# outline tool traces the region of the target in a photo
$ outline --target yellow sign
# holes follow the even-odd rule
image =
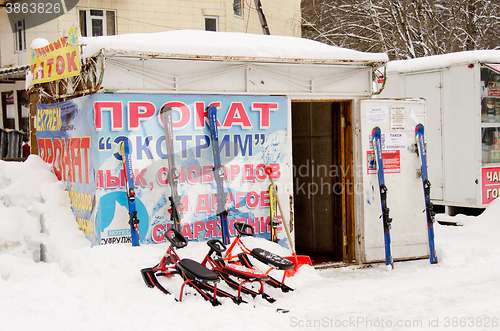
[[[69,30],[69,37],[62,37],[48,45],[40,48],[31,49],[30,68],[32,77],[30,85],[48,82],[79,75],[80,71],[80,56],[78,46],[78,27],[75,26]]]

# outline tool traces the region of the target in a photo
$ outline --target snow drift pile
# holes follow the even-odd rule
[[[50,169],[50,165],[46,164],[36,155],[32,155],[24,162],[8,162],[0,161],[0,213],[2,217],[0,224],[0,270],[4,278],[8,277],[9,268],[5,265],[6,259],[23,258],[31,259],[37,262],[41,259],[51,262],[60,259],[69,249],[89,245],[83,234],[78,231],[70,230],[78,226],[70,206],[70,201],[63,182],[59,182]]]
[[[428,260],[397,262],[394,271],[386,272],[382,263],[363,268],[356,265],[344,268],[316,271],[306,265],[289,281],[296,291],[285,294],[269,289],[277,299],[276,306],[290,309],[289,314],[276,314],[275,309],[263,306],[225,304],[212,310],[200,296],[190,295],[181,303],[175,302],[175,297],[145,287],[139,270],[158,261],[165,252],[166,244],[133,247],[129,244],[96,246],[92,248],[79,229],[71,210],[67,193],[48,168],[36,155],[22,163],[0,161],[0,294],[0,320],[4,330],[108,330],[153,329],[162,324],[170,329],[232,329],[236,324],[238,330],[331,329],[394,330],[449,329],[461,322],[473,329],[493,330],[498,328],[500,309],[498,305],[500,261],[500,200],[494,200],[480,217],[437,215],[437,219],[459,222],[464,226],[453,227],[436,224],[436,245],[440,263],[431,265]],[[191,242],[179,254],[200,262],[209,247],[203,242]],[[283,247],[264,239],[250,237],[244,244],[274,250]],[[178,293],[179,279],[166,279],[164,285]],[[39,243],[45,246],[47,262],[34,263],[40,259]],[[41,235],[42,223],[46,231]],[[277,252],[286,256],[287,251]]]

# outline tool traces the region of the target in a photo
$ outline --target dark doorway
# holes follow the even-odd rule
[[[292,102],[292,134],[294,189],[294,213],[296,249],[298,253],[310,255],[314,264],[335,261],[351,261],[354,256],[354,217],[352,133],[351,118],[351,101],[326,101]]]

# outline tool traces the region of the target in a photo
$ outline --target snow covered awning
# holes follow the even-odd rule
[[[388,62],[387,67],[387,73],[406,73],[424,71],[441,69],[460,64],[477,62],[484,63],[500,63],[500,50],[477,50],[475,51],[468,51],[437,55],[413,59],[393,61]]]
[[[309,63],[345,63],[382,64],[388,61],[388,55],[381,53],[368,53],[332,46],[304,38],[280,36],[258,35],[245,33],[227,32],[214,32],[198,30],[176,30],[156,33],[129,34],[99,37],[82,37],[80,42],[84,45],[82,57],[89,57],[104,49],[105,54],[146,56],[157,58],[174,58],[228,61],[251,61]]]
[[[20,65],[22,66],[11,67],[0,69],[0,84],[3,83],[12,83],[13,81],[20,80],[24,80],[26,73],[27,70],[29,70],[29,65]]]

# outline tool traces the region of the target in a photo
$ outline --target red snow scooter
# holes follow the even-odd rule
[[[203,261],[202,265],[211,267],[213,271],[217,273],[221,279],[225,281],[227,285],[233,289],[238,290],[237,298],[234,302],[239,303],[243,302],[241,295],[242,293],[251,295],[254,298],[259,295],[270,303],[275,302],[275,299],[264,293],[264,283],[269,280],[270,277],[266,274],[256,269],[257,268],[243,266],[239,261],[225,261],[222,257],[222,253],[226,251],[226,247],[220,239],[212,239],[207,242],[207,244],[210,248],[210,250]],[[243,286],[248,283],[259,283],[261,288],[257,291]]]
[[[293,289],[286,285],[284,282],[286,275],[286,271],[294,268],[295,264],[291,261],[276,254],[260,248],[255,248],[251,250],[247,247],[246,247],[241,239],[244,236],[254,236],[255,232],[254,228],[248,224],[240,222],[235,222],[234,227],[237,233],[237,236],[227,250],[223,259],[228,263],[233,263],[236,261],[248,268],[255,268],[249,259],[249,255],[264,264],[268,265],[270,268],[265,273],[267,276],[273,270],[281,270],[285,271],[282,280],[280,281],[270,276],[266,283],[275,288],[280,288],[284,292],[294,291]],[[234,255],[233,250],[237,244],[242,252],[238,254]]]
[[[185,237],[178,231],[173,228],[171,228],[164,233],[170,243],[169,247],[160,262],[155,266],[151,268],[145,268],[141,270],[142,277],[147,286],[151,288],[155,287],[167,294],[172,294],[161,285],[156,276],[174,277],[177,274],[181,276],[184,281],[181,287],[178,301],[182,302],[183,293],[186,284],[196,290],[206,301],[210,301],[214,307],[221,304],[216,296],[223,297],[227,297],[238,303],[245,302],[231,294],[217,288],[217,284],[220,280],[218,274],[195,261],[188,258],[180,259],[175,250],[185,247],[188,243]]]

